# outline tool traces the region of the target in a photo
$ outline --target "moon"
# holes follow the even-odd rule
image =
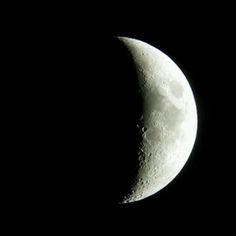
[[[123,198],[120,202],[120,204],[128,203],[138,201],[146,198],[158,192],[171,182],[178,174],[184,166],[190,155],[196,138],[197,128],[197,112],[195,100],[190,86],[185,76],[176,64],[165,54],[156,48],[142,41],[125,37],[117,37],[127,49],[132,58],[134,64],[139,86],[139,92],[142,97],[143,114],[140,116],[136,126],[142,136],[137,155],[138,163],[137,173],[135,177],[129,192]]]

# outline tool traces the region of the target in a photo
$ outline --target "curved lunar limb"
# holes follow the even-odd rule
[[[141,41],[124,37],[117,37],[125,45],[131,56],[136,70],[137,78],[142,98],[143,113],[140,117],[139,121],[136,126],[139,130],[142,136],[142,140],[138,149],[137,157],[138,159],[138,167],[137,174],[130,189],[130,192],[125,195],[120,203],[127,203],[137,201],[153,195],[164,187],[174,179],[182,169],[190,155],[195,141],[197,128],[197,111],[193,93],[187,80],[179,68],[169,57],[159,50]]]

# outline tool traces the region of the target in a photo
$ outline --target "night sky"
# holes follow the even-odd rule
[[[196,230],[228,228],[233,220],[234,205],[233,200],[234,178],[234,133],[234,79],[233,24],[233,18],[228,8],[199,6],[187,6],[177,11],[173,5],[169,8],[144,9],[125,11],[125,7],[115,11],[116,5],[105,14],[101,12],[84,14],[77,12],[62,14],[55,11],[47,13],[48,17],[37,17],[32,22],[27,18],[17,25],[15,34],[19,39],[16,48],[25,55],[25,64],[27,73],[23,73],[25,67],[19,67],[26,79],[22,82],[25,91],[23,100],[25,105],[20,110],[21,114],[30,113],[21,121],[27,126],[28,154],[24,167],[30,175],[26,175],[24,185],[20,190],[23,195],[29,192],[23,200],[29,204],[29,215],[35,215],[44,223],[58,228],[60,224],[67,225],[71,228],[82,228],[90,232],[93,228],[100,232],[106,231],[113,235],[120,229],[123,236],[128,229],[136,233],[143,229],[147,236],[148,229],[156,234],[170,230],[186,230],[189,226],[189,235]],[[132,120],[132,110],[126,97],[133,93],[132,86],[124,83],[125,76],[130,76],[128,60],[117,64],[123,52],[113,42],[113,36],[124,36],[139,39],[159,49],[169,56],[181,69],[189,81],[195,97],[198,113],[198,132],[194,148],[188,161],[178,176],[166,187],[156,194],[142,201],[124,205],[114,205],[106,195],[117,192],[109,176],[115,178],[115,183],[120,182],[114,177],[124,163],[124,152],[128,157],[129,132],[124,132]],[[121,155],[122,163],[116,162]],[[128,167],[123,171],[127,175]],[[121,181],[125,183],[125,175]],[[118,54],[113,53],[113,48]]]

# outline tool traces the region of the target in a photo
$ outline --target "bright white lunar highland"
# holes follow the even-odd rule
[[[126,195],[121,203],[125,203],[137,201],[145,198],[154,194],[160,190],[173,180],[182,169],[190,155],[195,141],[197,128],[197,113],[196,106],[193,94],[189,84],[186,78],[179,68],[169,57],[159,50],[141,41],[124,37],[118,37],[127,48],[131,55],[136,68],[140,89],[143,99],[143,114],[140,118],[140,123],[137,124],[137,128],[142,132],[142,141],[139,148],[138,158],[139,164],[137,176],[134,182],[129,194]]]

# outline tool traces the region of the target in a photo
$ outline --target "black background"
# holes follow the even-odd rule
[[[229,7],[221,6],[185,6],[177,8],[172,5],[164,7],[155,4],[148,7],[127,10],[127,6],[116,9],[116,6],[103,10],[84,10],[80,8],[59,11],[55,6],[43,12],[31,11],[26,15],[22,14],[18,20],[13,20],[11,43],[17,64],[14,70],[21,80],[16,80],[13,84],[16,90],[20,88],[18,99],[14,100],[17,120],[13,119],[17,132],[16,140],[20,140],[16,151],[23,157],[14,161],[16,167],[21,166],[20,174],[14,179],[15,193],[12,198],[16,209],[16,220],[24,219],[35,228],[48,226],[55,229],[84,230],[101,232],[106,231],[113,235],[118,230],[124,233],[130,230],[136,233],[142,230],[146,233],[150,230],[156,233],[169,230],[193,232],[206,228],[210,230],[230,228],[233,217],[234,206],[233,202],[234,172],[232,168],[234,164],[233,138],[234,105],[233,40],[232,16]],[[115,193],[114,183],[119,184],[115,177],[121,168],[124,173],[128,172],[130,163],[124,166],[129,144],[129,134],[126,130],[132,120],[133,111],[129,109],[133,101],[127,100],[130,91],[134,92],[132,86],[124,82],[125,78],[134,75],[129,70],[129,61],[118,61],[123,52],[114,42],[113,37],[118,35],[136,38],[157,47],[173,59],[186,75],[193,90],[198,110],[198,130],[196,142],[189,160],[175,180],[157,194],[139,202],[125,205],[114,205],[110,200],[110,193]],[[131,118],[126,121],[127,114],[131,114]],[[126,178],[122,175],[122,183]]]

